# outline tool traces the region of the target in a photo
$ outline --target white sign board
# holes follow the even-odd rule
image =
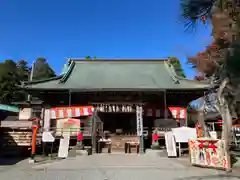
[[[167,151],[168,157],[177,157],[176,144],[174,137],[173,132],[169,131],[167,132],[165,132],[165,142]]]
[[[215,131],[210,131],[210,133],[209,131],[210,135],[213,139],[217,139],[217,132]]]
[[[32,109],[30,108],[22,108],[21,110],[20,108],[19,116],[19,120],[29,120],[31,117],[32,113]]]
[[[63,138],[61,138],[60,143],[59,149],[58,152],[58,157],[63,158],[69,157],[68,156],[69,143],[70,139],[70,135],[69,133],[67,134],[63,134]]]
[[[45,142],[54,142],[55,140],[55,139],[52,134],[51,132],[43,132],[42,137],[42,141]]]
[[[175,136],[175,141],[178,143],[188,143],[189,139],[193,139],[198,137],[197,136],[196,129],[194,128],[184,127],[181,127],[177,128],[172,128],[173,135]]]
[[[138,136],[142,136],[143,134],[143,115],[142,117],[143,113],[143,110],[141,106],[136,106],[136,114],[137,128],[137,134]]]

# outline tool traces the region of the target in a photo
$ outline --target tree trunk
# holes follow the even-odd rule
[[[203,110],[202,110],[198,112],[198,121],[202,129],[203,135],[205,137],[210,137],[210,134],[205,123],[205,118]]]
[[[232,126],[232,116],[231,116],[228,104],[224,95],[224,89],[228,83],[229,81],[228,77],[227,79],[226,77],[223,82],[221,84],[218,91],[218,98],[220,105],[220,109],[223,122],[222,131],[222,139],[224,142],[224,153],[221,154],[224,155],[227,157],[228,164],[229,163],[227,171],[231,171],[231,162],[230,145],[232,138],[232,134],[231,130]]]

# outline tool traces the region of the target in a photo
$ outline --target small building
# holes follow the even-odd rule
[[[44,102],[43,106],[47,109],[52,108],[50,112],[50,121],[45,120],[43,125],[45,129],[57,127],[56,119],[61,119],[65,113],[72,117],[79,118],[83,124],[84,128],[84,142],[91,138],[92,123],[88,115],[92,114],[91,109],[84,108],[81,113],[78,107],[91,106],[95,108],[100,123],[96,129],[101,133],[108,131],[111,135],[113,146],[117,149],[123,148],[121,139],[137,138],[136,107],[140,105],[143,109],[143,129],[145,137],[145,148],[150,146],[149,140],[153,129],[157,127],[160,131],[164,131],[177,125],[176,120],[180,124],[184,126],[187,114],[185,109],[189,102],[202,96],[204,91],[208,88],[208,84],[182,78],[177,76],[172,66],[167,59],[99,59],[95,60],[73,59],[69,59],[68,63],[64,67],[63,73],[59,76],[41,81],[26,82],[23,87],[28,92],[38,97]],[[67,111],[60,109],[68,107]]]
[[[4,156],[9,155],[11,156],[16,155],[20,155],[27,154],[31,145],[32,129],[32,122],[29,120],[32,116],[32,108],[33,104],[31,104],[28,102],[16,102],[9,105],[5,105],[1,104],[0,107],[0,152],[1,150],[0,156]],[[39,145],[41,141],[40,142],[38,138],[38,142],[37,144]]]

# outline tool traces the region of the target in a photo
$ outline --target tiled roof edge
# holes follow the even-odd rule
[[[164,61],[165,66],[169,73],[169,74],[172,78],[175,83],[179,82],[178,81],[178,79],[176,73],[173,68],[171,64],[170,63],[166,61],[165,63]]]
[[[173,66],[173,65],[168,62],[165,62],[166,67],[168,70],[171,76],[175,82],[183,81],[196,82],[200,84],[206,84],[206,85],[210,83],[197,81],[193,80],[190,80],[186,78],[178,76]]]
[[[59,82],[60,83],[65,83],[70,75],[75,66],[75,62],[71,60],[69,61],[71,61],[69,67],[68,66],[68,71],[64,74],[63,75]]]
[[[34,84],[42,83],[54,80],[60,80],[63,76],[64,75],[59,75],[61,76],[58,76],[46,79],[41,80],[27,81],[22,82],[23,86]]]

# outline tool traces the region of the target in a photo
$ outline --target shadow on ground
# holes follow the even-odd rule
[[[27,157],[2,157],[4,158],[0,158],[0,166],[14,165],[22,161],[27,159]]]
[[[58,158],[56,155],[56,154],[51,155],[53,156],[45,156],[41,155],[43,156],[40,155],[36,156],[35,159],[37,164],[43,164],[47,163],[52,162],[63,160],[62,158]]]

